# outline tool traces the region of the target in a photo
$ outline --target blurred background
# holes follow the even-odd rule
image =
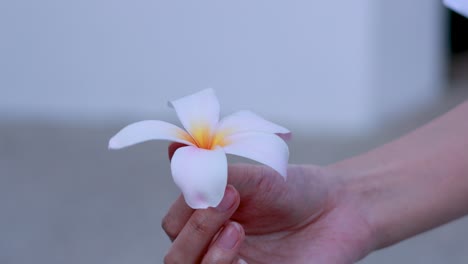
[[[249,109],[292,130],[295,135],[290,145],[292,163],[311,163],[325,165],[363,152],[399,136],[443,113],[468,98],[468,20],[444,8],[440,0],[366,0],[334,2],[297,0],[289,1],[126,1],[120,0],[44,1],[17,0],[0,2],[0,264],[159,263],[170,244],[160,227],[161,218],[179,192],[171,180],[165,142],[155,142],[116,152],[107,151],[107,140],[121,128],[131,122],[147,119],[159,119],[177,122],[174,112],[166,107],[166,102],[208,87],[216,88],[224,115],[242,109]],[[468,263],[468,219],[462,219],[371,255],[361,263]]]

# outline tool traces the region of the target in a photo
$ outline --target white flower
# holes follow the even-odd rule
[[[290,130],[266,120],[249,111],[240,111],[219,120],[220,107],[217,97],[212,89],[207,89],[174,101],[169,104],[174,108],[185,130],[166,122],[154,120],[143,121],[132,124],[124,128],[109,141],[109,149],[119,149],[149,140],[166,140],[183,143],[187,145],[176,150],[171,161],[171,169],[174,181],[181,190],[188,205],[194,209],[198,209],[217,206],[222,199],[227,182],[227,163],[226,154],[233,154],[251,159],[269,166],[278,172],[281,176],[286,177],[289,154],[288,146],[277,134],[290,135]]]

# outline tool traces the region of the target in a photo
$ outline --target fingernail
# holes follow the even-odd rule
[[[218,211],[223,212],[227,211],[232,207],[235,202],[235,191],[231,188],[233,187],[227,187],[223,198],[221,202],[216,208]]]
[[[228,250],[234,248],[240,237],[240,228],[237,223],[230,223],[229,225],[225,227],[219,239],[218,238],[218,243],[221,248]]]

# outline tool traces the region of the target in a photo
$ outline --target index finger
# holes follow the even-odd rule
[[[231,216],[237,208],[240,201],[238,192],[231,186],[227,186],[223,199],[219,205],[215,208],[211,207],[207,209],[196,210],[185,224],[173,244],[165,258],[165,263],[198,263],[201,258],[202,258],[214,236],[218,233],[220,229]]]
[[[167,234],[171,241],[174,241],[186,223],[190,218],[194,211],[194,209],[190,208],[186,203],[183,196],[181,194],[176,201],[172,205],[167,213],[164,217],[162,221],[162,227],[166,234]]]
[[[171,206],[168,212],[164,217],[161,224],[163,229],[170,239],[172,241],[174,241],[182,229],[193,213],[194,209],[190,208],[186,203],[183,196],[179,195],[177,199]],[[170,160],[178,148],[186,146],[185,144],[180,143],[176,142],[172,142],[168,148],[168,156]]]

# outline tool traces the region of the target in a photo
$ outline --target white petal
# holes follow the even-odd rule
[[[283,127],[266,120],[250,111],[244,111],[239,111],[232,114],[223,118],[220,122],[218,126],[218,131],[230,134],[238,133],[243,132],[260,132],[280,134],[290,134],[291,132],[287,129]]]
[[[468,18],[468,1],[464,0],[444,0],[444,4],[451,9]]]
[[[183,143],[189,145],[194,145],[191,141],[191,136],[186,132],[180,128],[176,126],[166,122],[154,120],[148,120],[131,124],[119,131],[115,136],[110,139],[109,144],[109,149],[118,149],[151,140],[166,140]]]
[[[224,147],[224,151],[228,154],[237,155],[251,159],[269,166],[285,177],[287,176],[287,169],[289,154],[289,150],[287,145],[279,136],[272,134],[256,132],[248,132],[244,133],[233,134],[225,139],[229,143]]]
[[[173,177],[176,184],[181,190],[184,196],[186,203],[191,207],[195,209],[202,209],[217,206],[222,200],[227,183],[227,160],[224,151],[220,148],[213,150],[202,149],[190,146],[180,148],[175,152],[171,162],[171,168]]]
[[[200,126],[206,126],[211,132],[216,127],[219,120],[220,108],[218,100],[213,89],[206,89],[191,95],[169,102],[169,105],[175,109],[180,120],[185,129],[191,134],[195,130],[200,129]]]

